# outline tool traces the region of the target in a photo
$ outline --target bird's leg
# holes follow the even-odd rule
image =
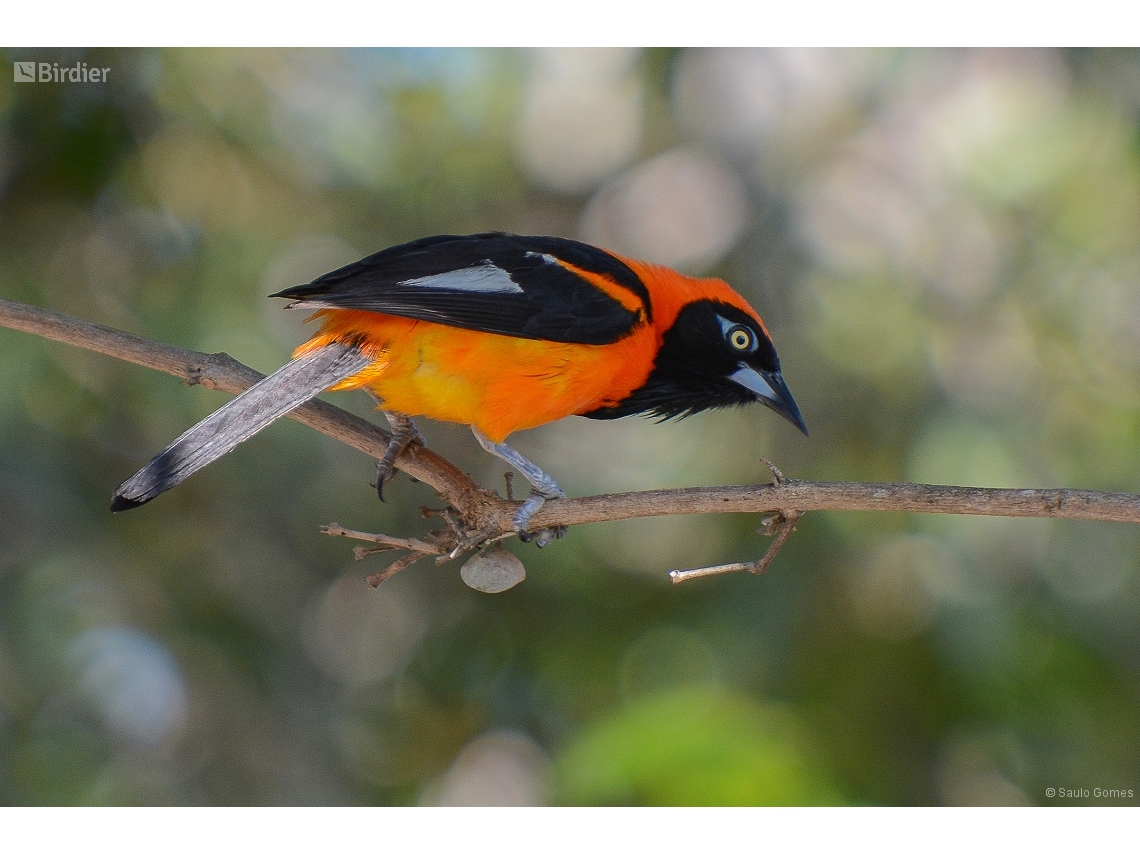
[[[488,438],[476,427],[472,426],[472,432],[484,450],[506,462],[522,474],[532,484],[532,490],[513,518],[512,524],[520,539],[526,542],[534,538],[534,534],[527,529],[531,518],[541,507],[548,498],[563,498],[567,496],[552,477],[522,455],[504,443],[495,443]],[[537,534],[536,546],[543,547],[566,532],[565,525],[552,529],[546,529]]]
[[[424,438],[416,428],[410,417],[402,413],[384,410],[384,414],[389,422],[392,429],[392,437],[384,454],[377,464],[376,487],[380,500],[384,502],[383,487],[395,474],[394,463],[409,444],[415,442],[421,445],[425,444]]]

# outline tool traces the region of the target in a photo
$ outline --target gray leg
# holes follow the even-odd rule
[[[529,520],[541,507],[547,498],[565,498],[566,494],[550,476],[529,460],[504,443],[494,443],[473,425],[472,432],[484,450],[506,462],[520,472],[530,483],[533,489],[516,513],[512,521],[515,530],[524,541],[531,539],[528,529]],[[547,546],[554,538],[562,536],[565,531],[565,526],[557,529],[547,529],[539,533],[536,543],[539,547]]]
[[[393,434],[385,453],[377,464],[376,487],[380,500],[384,502],[383,485],[394,477],[395,473],[394,463],[408,445],[413,442],[423,445],[425,440],[415,427],[410,417],[402,413],[387,411],[383,411],[391,426]]]

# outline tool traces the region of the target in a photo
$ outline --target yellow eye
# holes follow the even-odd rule
[[[753,337],[749,330],[742,327],[737,327],[730,332],[728,337],[731,345],[736,349],[742,351],[746,351],[751,349],[753,345]]]

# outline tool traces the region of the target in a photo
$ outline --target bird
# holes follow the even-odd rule
[[[382,250],[303,284],[269,295],[290,300],[286,308],[311,310],[321,328],[294,352],[293,359],[181,435],[113,493],[112,511],[123,511],[146,503],[323,391],[363,389],[372,395],[394,430],[377,470],[376,487],[381,496],[400,453],[411,442],[424,442],[411,419],[420,416],[469,426],[481,447],[518,470],[532,487],[511,521],[518,536],[544,546],[562,531],[529,532],[529,521],[546,500],[566,497],[556,480],[504,442],[510,434],[575,415],[604,420],[642,414],[666,421],[702,411],[760,402],[807,435],[807,426],[783,378],[779,359],[764,321],[746,300],[721,279],[694,277],[568,238],[492,233],[427,237]]]

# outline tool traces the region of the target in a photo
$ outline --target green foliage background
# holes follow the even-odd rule
[[[512,544],[529,569],[526,583],[495,597],[465,589],[454,565],[417,565],[371,592],[346,544],[318,534],[322,522],[397,534],[421,532],[428,491],[401,478],[378,505],[368,459],[292,423],[280,423],[147,508],[112,517],[111,489],[225,396],[80,350],[0,329],[0,802],[11,804],[390,804],[493,801],[568,804],[1136,804],[1135,797],[1095,798],[1094,787],[1140,792],[1140,533],[1125,526],[871,514],[808,514],[768,575],[668,585],[668,569],[756,557],[765,547],[752,518],[658,520],[580,527],[546,550]],[[1140,490],[1140,55],[1135,51],[845,51],[822,65],[824,101],[797,100],[796,60],[766,52],[729,59],[785,76],[738,79],[740,88],[770,86],[768,119],[731,138],[677,89],[711,54],[658,49],[633,54],[624,73],[640,132],[627,159],[586,187],[558,186],[527,161],[519,129],[542,57],[527,51],[9,50],[6,58],[111,67],[107,85],[0,82],[0,294],[201,351],[224,351],[268,373],[305,337],[302,321],[264,296],[390,244],[434,233],[500,230],[582,236],[583,209],[624,172],[680,147],[714,156],[745,190],[744,221],[730,249],[691,268],[730,280],[766,318],[813,436],[808,441],[760,408],[668,423],[564,421],[514,439],[572,493],[767,480],[762,453],[793,477]],[[458,426],[421,424],[431,445],[494,486],[502,473]],[[334,402],[367,414],[368,400],[340,394]],[[1047,798],[1046,787],[1091,791],[1085,796]]]

